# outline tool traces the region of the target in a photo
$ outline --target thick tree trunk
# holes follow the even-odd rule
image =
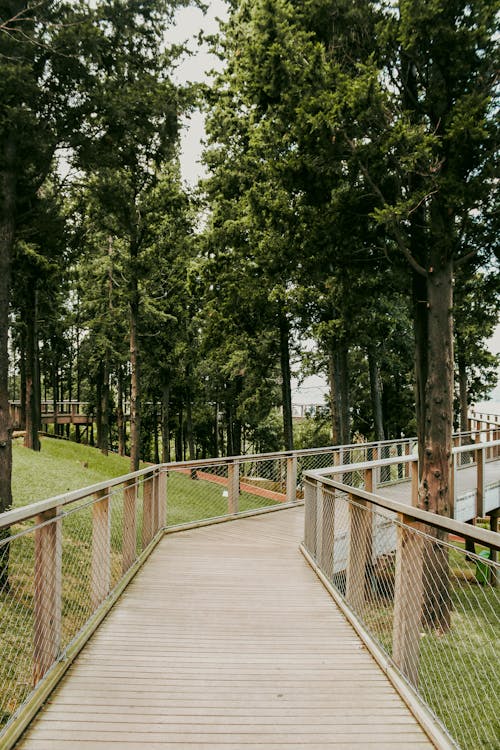
[[[426,381],[421,382],[422,375],[417,371],[418,392],[424,394],[424,402],[421,406],[421,418],[418,423],[419,446],[422,457],[420,471],[419,504],[423,509],[450,517],[453,500],[450,485],[452,462],[453,401],[453,355],[452,300],[453,268],[451,261],[439,267],[435,267],[428,273],[427,286],[427,335],[426,340],[419,337],[416,341],[419,361],[426,359]]]
[[[459,394],[460,410],[460,428],[461,432],[468,432],[468,382],[465,358],[460,352],[457,358],[458,362]]]
[[[372,407],[375,432],[375,439],[378,441],[385,441],[385,435],[383,421],[382,398],[382,387],[380,379],[380,374],[377,359],[374,350],[370,347],[368,350],[368,358]]]
[[[283,419],[283,429],[285,450],[293,450],[294,441],[293,438],[293,425],[291,395],[291,375],[289,345],[289,325],[284,312],[280,309],[279,316],[280,356],[282,387]]]
[[[11,421],[8,397],[8,362],[9,299],[10,295],[12,250],[14,241],[16,189],[15,166],[15,147],[13,139],[8,137],[5,144],[0,165],[0,513],[9,509],[12,504],[11,484],[12,462],[12,440]],[[4,543],[10,534],[10,529],[5,529],[0,532],[0,591],[8,589],[9,584],[8,575],[9,545]]]
[[[41,411],[39,381],[38,320],[38,295],[36,284],[26,310],[26,405],[25,409],[26,419],[24,446],[35,451],[40,451],[41,446],[39,436],[39,432],[41,425]]]
[[[170,390],[168,384],[164,384],[162,390],[162,418],[161,425],[162,447],[162,463],[168,463],[171,461],[170,441],[169,416],[169,412]]]
[[[436,264],[428,270],[426,288],[426,305],[419,305],[425,311],[416,328],[416,362],[422,363],[424,370],[416,373],[420,413],[418,423],[419,453],[419,484],[418,503],[420,507],[431,512],[447,516],[451,515],[453,499],[451,493],[453,406],[453,350],[452,303],[453,264],[449,261],[440,265]],[[447,550],[438,543],[446,537],[440,532],[435,532],[436,542],[426,542],[424,554],[424,589],[423,624],[445,633],[450,628],[451,606],[449,587],[449,568]],[[425,331],[427,335],[425,339],[420,335]]]

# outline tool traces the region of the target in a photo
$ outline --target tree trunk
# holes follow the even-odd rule
[[[383,421],[382,398],[382,389],[378,364],[373,347],[369,347],[368,352],[368,358],[372,407],[375,431],[375,439],[378,441],[385,441],[385,436]]]
[[[419,483],[418,504],[422,509],[450,517],[453,501],[450,484],[452,464],[453,398],[453,341],[452,308],[453,268],[452,260],[442,263],[437,262],[428,270],[426,304],[418,305],[425,312],[415,332],[421,334],[424,330],[427,334],[425,340],[421,335],[416,339],[416,362],[422,363],[424,371],[417,371],[417,392],[420,396],[420,418],[417,423],[419,446]],[[447,536],[437,531],[431,534],[436,537],[436,543],[427,542],[425,546],[424,569],[424,594],[423,623],[444,632],[450,628],[451,606],[449,587],[449,568],[447,552],[438,542]]]
[[[460,428],[461,432],[468,432],[468,382],[465,358],[462,353],[459,353],[457,358],[458,364],[459,391],[460,413]]]
[[[162,462],[168,464],[171,460],[170,441],[169,418],[169,412],[170,390],[168,384],[164,384],[162,390],[162,420],[161,424],[162,448]]]
[[[16,150],[13,138],[7,137],[0,163],[0,513],[8,510],[12,504],[11,484],[12,464],[12,438],[11,421],[8,397],[8,363],[9,299],[10,295],[12,250],[14,241],[16,189],[15,164]],[[4,543],[0,548],[0,591],[8,589],[9,585],[8,575],[9,545]],[[0,533],[0,543],[10,536],[10,529],[3,529]]]
[[[24,446],[35,451],[40,451],[41,446],[39,436],[41,418],[40,414],[41,410],[39,383],[38,322],[38,294],[35,283],[34,288],[30,293],[29,303],[26,308],[26,411],[26,424],[24,442]]]
[[[340,392],[340,402],[341,430],[340,441],[342,445],[346,445],[350,443],[351,434],[350,433],[350,404],[349,381],[348,346],[343,341],[338,350],[338,373]]]
[[[328,372],[329,394],[332,434],[332,444],[337,446],[340,442],[340,415],[338,406],[338,393],[337,372],[334,349],[331,347],[328,352]]]
[[[138,333],[139,315],[139,294],[137,262],[138,258],[138,247],[136,242],[132,241],[130,247],[131,274],[130,283],[129,316],[130,355],[131,375],[130,406],[130,461],[131,471],[139,470],[140,452],[140,363]]]
[[[192,409],[191,396],[190,392],[187,393],[186,408],[186,434],[189,451],[189,460],[196,460],[196,455],[194,437],[193,431],[192,414]]]
[[[213,457],[219,457],[219,405],[216,401],[214,408],[214,418],[213,441]]]
[[[291,395],[291,376],[289,346],[289,325],[284,312],[280,309],[279,316],[280,356],[282,387],[283,419],[283,429],[285,450],[293,450],[294,441],[293,438],[293,425]]]
[[[125,422],[123,400],[124,400],[123,377],[122,367],[118,366],[118,372],[117,417],[118,448],[119,456],[123,456],[126,454],[125,437]]]

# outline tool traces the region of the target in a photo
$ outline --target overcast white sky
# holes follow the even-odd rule
[[[206,34],[215,34],[219,28],[217,19],[227,20],[227,8],[224,0],[210,0],[205,4],[209,6],[205,14],[200,10],[192,7],[179,9],[176,15],[176,26],[169,31],[168,40],[174,43],[180,43],[190,40],[189,45],[193,53],[190,57],[186,57],[177,70],[176,77],[179,82],[205,82],[209,80],[208,72],[212,69],[220,69],[221,63],[217,58],[209,54],[206,45],[199,46],[196,40],[201,30]],[[203,173],[199,160],[201,155],[204,132],[204,118],[200,112],[196,112],[185,123],[181,139],[181,165],[184,180],[191,186],[195,185]]]
[[[194,53],[179,66],[176,76],[179,82],[196,81],[209,81],[208,71],[214,68],[220,68],[220,61],[208,53],[206,45],[198,47],[197,38],[200,31],[210,35],[218,31],[217,18],[225,20],[227,16],[227,6],[223,0],[207,0],[208,9],[205,15],[201,10],[190,7],[180,9],[176,15],[177,24],[168,34],[169,41],[177,43],[190,40],[190,48]],[[204,135],[204,120],[202,114],[197,111],[185,124],[181,139],[181,164],[183,176],[188,185],[194,186],[203,173],[202,167],[199,161],[202,150],[202,142]],[[324,379],[318,375],[307,379],[299,390],[296,380],[292,385],[294,390],[293,399],[295,403],[323,403],[327,387]],[[490,342],[490,349],[495,353],[500,353],[500,324]],[[492,395],[492,399],[500,404],[500,384]]]

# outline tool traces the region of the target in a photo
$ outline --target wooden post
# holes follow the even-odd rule
[[[366,501],[355,498],[349,494],[349,548],[346,575],[346,599],[351,609],[356,613],[362,613],[365,601],[365,577],[367,564],[369,560],[369,541],[371,537],[371,514],[368,509]]]
[[[490,512],[490,530],[499,533],[500,531],[500,509],[496,509]],[[500,571],[496,569],[492,566],[490,573],[490,583],[492,587],[500,587]],[[490,559],[494,562],[498,562],[499,558],[499,551],[490,548]]]
[[[33,682],[35,686],[53,664],[59,655],[61,639],[62,603],[61,576],[62,572],[62,544],[61,521],[56,519],[60,508],[56,508],[36,516],[35,522],[40,528],[35,528],[34,539],[34,621],[33,642],[34,646],[33,663]]]
[[[404,471],[406,480],[407,479],[409,479],[411,475],[411,471],[410,464],[407,462],[405,465],[405,469]],[[408,456],[411,454],[411,446],[409,441],[408,440],[405,444],[405,455]]]
[[[315,545],[316,549],[316,560],[319,565],[322,559],[323,549],[323,532],[324,510],[324,497],[322,484],[318,481],[316,485],[316,541]]]
[[[411,462],[411,505],[414,507],[418,507],[419,476],[419,470],[418,459]]]
[[[122,569],[124,573],[129,569],[136,559],[136,547],[137,543],[136,539],[137,531],[136,508],[137,502],[137,487],[136,480],[133,479],[128,481],[124,489],[123,533],[122,554]]]
[[[101,603],[107,596],[110,590],[110,563],[111,541],[111,520],[109,490],[101,490],[95,494],[96,501],[92,504],[92,557],[91,580],[91,597],[92,609],[96,610]]]
[[[297,460],[296,456],[287,457],[286,474],[286,502],[295,502],[297,498],[296,497],[297,471]]]
[[[462,455],[461,453],[455,454],[452,450],[451,461],[450,484],[449,500],[450,506],[449,514],[450,513],[450,518],[454,518],[455,502],[455,491],[456,483],[457,465],[457,461]]]
[[[238,513],[239,507],[239,465],[236,460],[228,465],[228,512],[230,515]]]
[[[160,505],[159,488],[159,471],[155,471],[152,476],[153,494],[153,521],[152,536],[154,536],[158,533],[160,526],[160,510],[159,503]]]
[[[308,478],[304,483],[305,522],[304,531],[304,539],[305,547],[314,559],[316,559],[316,484],[313,484]]]
[[[475,450],[476,457],[477,473],[477,488],[476,499],[477,497],[476,513],[477,517],[483,517],[484,513],[484,500],[485,478],[485,453],[486,449]]]
[[[158,494],[159,516],[159,528],[162,529],[166,527],[167,523],[167,471],[163,469],[159,470],[158,485]]]
[[[151,541],[154,535],[154,477],[153,475],[147,476],[143,484],[143,514],[142,537],[142,549],[145,549]]]
[[[418,686],[418,679],[419,648],[423,597],[423,567],[424,537],[412,530],[417,528],[417,524],[413,524],[402,514],[398,514],[399,521],[405,525],[397,527],[396,571],[395,576],[393,634],[393,647],[392,652],[393,660],[412,685]]]

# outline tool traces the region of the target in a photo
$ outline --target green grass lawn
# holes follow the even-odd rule
[[[74,490],[129,473],[130,469],[130,459],[113,454],[105,456],[96,448],[63,440],[41,437],[42,448],[40,453],[25,449],[20,438],[13,440],[13,506],[22,506],[66,492]]]

